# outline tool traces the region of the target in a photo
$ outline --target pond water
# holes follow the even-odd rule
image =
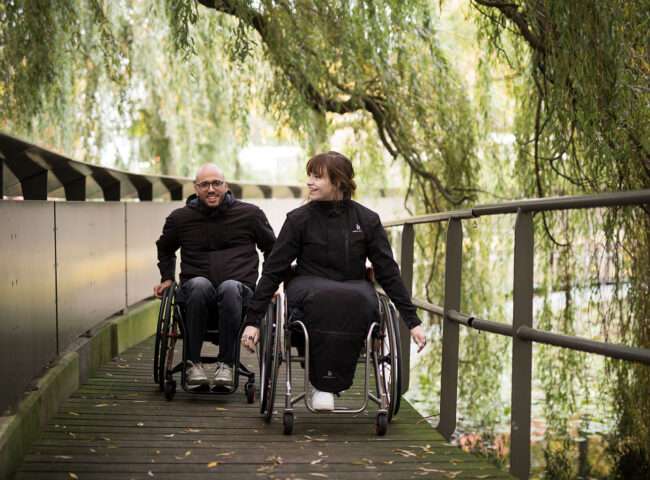
[[[576,352],[556,347],[535,344],[533,350],[532,418],[531,433],[532,467],[531,478],[611,478],[612,460],[607,453],[608,439],[613,433],[615,422],[614,404],[605,359],[601,356]],[[510,426],[511,378],[511,339],[461,327],[458,414],[457,431],[452,441],[463,449],[485,455],[506,471],[508,467]],[[430,344],[421,354],[416,354],[414,346],[411,351],[411,385],[406,397],[414,407],[434,425],[438,423],[441,357],[441,323],[438,317],[425,318]],[[543,315],[544,308],[550,308],[553,315],[563,310],[566,294],[560,291],[550,295],[546,304],[541,297],[535,297],[534,310],[536,319]],[[587,338],[602,340],[597,322],[586,317],[573,334]],[[593,299],[594,288],[573,289],[572,296],[579,312],[584,311]],[[609,301],[614,293],[612,285],[602,285],[598,293],[601,300]],[[506,301],[502,319],[511,318],[512,303]],[[535,326],[541,328],[536,320]]]

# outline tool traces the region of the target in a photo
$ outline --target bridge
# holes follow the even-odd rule
[[[435,429],[406,402],[384,437],[375,437],[372,411],[350,419],[298,411],[294,436],[283,436],[277,419],[267,426],[259,417],[259,405],[246,405],[242,394],[210,399],[179,393],[172,403],[166,402],[151,379],[153,340],[158,302],[150,299],[151,286],[157,282],[154,245],[165,217],[191,189],[191,179],[137,174],[85,164],[0,133],[0,167],[3,199],[0,203],[2,267],[0,343],[0,410],[6,411],[0,420],[0,478],[213,478],[361,478],[528,478],[530,470],[532,344],[537,342],[650,365],[650,350],[541,331],[533,327],[534,214],[545,211],[643,205],[650,205],[650,190],[584,196],[525,200],[385,222],[386,229],[399,229],[399,261],[406,286],[413,286],[415,226],[440,222],[446,226],[444,301],[440,306],[415,298],[416,306],[442,318],[443,334],[440,413]],[[512,338],[510,462],[508,473],[448,443],[457,427],[459,328],[468,328]],[[463,221],[494,215],[517,215],[514,237],[514,283],[512,324],[500,323],[461,311],[461,289]],[[302,187],[232,183],[234,194],[262,205],[276,229],[286,211],[301,202]],[[403,356],[403,393],[409,389],[409,356]],[[243,360],[256,371],[256,359],[250,355]],[[402,332],[403,352],[408,352],[408,336]],[[354,389],[345,398],[353,398],[360,392]]]

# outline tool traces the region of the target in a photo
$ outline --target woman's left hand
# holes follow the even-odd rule
[[[410,329],[410,334],[413,340],[417,344],[418,348],[417,352],[419,353],[425,347],[426,343],[426,336],[424,330],[420,324]]]

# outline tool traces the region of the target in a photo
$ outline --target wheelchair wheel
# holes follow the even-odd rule
[[[293,431],[294,423],[294,417],[293,412],[285,412],[283,415],[283,433],[286,435],[291,435]]]
[[[153,366],[154,380],[159,386],[160,391],[164,391],[165,385],[165,374],[164,370],[165,360],[167,356],[167,335],[170,329],[172,312],[172,300],[176,286],[174,282],[170,287],[165,290],[161,299],[156,331],[154,353],[154,362]]]
[[[377,390],[377,395],[379,395],[380,381],[388,398],[387,416],[386,420],[390,422],[393,416],[397,414],[399,410],[401,394],[400,355],[400,344],[399,329],[397,324],[398,318],[396,310],[386,297],[382,297],[381,302],[381,306],[382,316],[377,334],[376,340],[377,372],[376,370]],[[379,422],[378,424],[378,435],[379,433]]]
[[[281,299],[277,298],[275,304],[270,305],[266,315],[262,320],[261,329],[261,346],[259,350],[260,378],[260,412],[268,424],[271,420],[273,412],[275,391],[280,361],[280,348],[281,326]]]
[[[247,382],[244,388],[247,401],[247,403],[251,404],[254,403],[255,399],[255,386],[253,382]]]
[[[383,413],[378,413],[376,419],[376,434],[379,436],[383,436],[386,434],[388,425],[388,416],[387,414],[382,412]]]

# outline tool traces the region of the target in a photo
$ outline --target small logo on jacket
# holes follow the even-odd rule
[[[362,231],[361,227],[357,222],[354,227],[352,231],[352,233],[361,233]]]

